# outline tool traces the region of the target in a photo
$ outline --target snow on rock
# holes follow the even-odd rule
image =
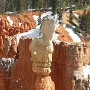
[[[13,27],[13,20],[10,20],[12,19],[8,16],[7,15],[7,19],[11,27],[12,25]]]
[[[4,62],[9,62],[7,61],[11,62],[14,61],[14,58],[2,58],[3,63]]]
[[[38,20],[39,16],[35,15],[33,15],[33,17],[36,23],[37,26],[38,24]]]
[[[48,17],[48,18],[52,16],[51,14],[53,13],[51,11],[47,11],[47,12],[42,14],[41,17],[42,20],[44,17]]]
[[[40,26],[42,25],[38,25],[36,28],[24,33],[18,34],[17,34],[16,38],[17,36],[17,42],[19,43],[20,38],[24,37],[29,38],[33,38],[37,37],[38,39],[40,32]],[[52,38],[54,42],[55,41],[58,45],[60,42],[60,41],[57,37],[60,35],[56,33],[54,33]],[[58,26],[59,26],[59,25],[58,24]],[[56,25],[56,27],[57,27],[57,26]]]
[[[79,15],[75,13],[74,16],[79,19]]]
[[[44,17],[52,18],[51,17],[52,12],[50,11],[46,11],[48,12],[43,13],[40,17],[42,21]],[[33,15],[34,20],[36,21],[36,25],[38,25],[38,22],[39,16],[35,15]]]
[[[6,58],[2,58],[2,61],[7,62]]]
[[[60,24],[58,20],[56,20],[55,25],[55,31],[60,25]]]
[[[2,58],[0,62],[0,68],[5,70],[8,71],[9,71],[13,64],[14,64],[16,60],[13,58]]]
[[[40,26],[42,25],[38,25],[38,21],[39,16],[33,15],[33,17],[36,22],[36,23],[38,26],[36,28],[24,33],[18,34],[17,35],[17,41],[18,43],[21,37],[32,38],[39,37],[40,31]],[[49,19],[54,19],[56,21],[55,24],[55,31],[57,27],[58,28],[60,25],[60,21],[58,19],[58,14],[57,14],[53,16],[52,17],[52,12],[50,11],[48,11],[44,13],[41,15],[41,19],[42,21],[44,17],[51,18]],[[66,27],[66,24],[63,25],[63,26],[65,29],[69,34],[73,41],[74,42],[81,42],[81,40],[74,32],[71,28]],[[57,38],[59,35],[60,34],[54,33],[52,38],[58,45],[61,41]],[[21,23],[20,22],[20,24],[21,24]]]
[[[65,29],[69,34],[74,42],[81,42],[81,40],[74,32],[71,28],[66,27],[66,24],[63,25],[63,26]]]
[[[74,77],[75,75],[77,80],[83,78],[81,79],[85,78],[83,76],[84,74],[82,68],[77,68],[79,69],[74,71]]]
[[[87,79],[88,79],[88,75],[90,75],[90,65],[86,65],[88,66],[83,66],[84,78]]]
[[[55,33],[53,33],[53,35],[52,39],[56,44],[60,44],[61,41],[58,39],[59,34]]]
[[[21,37],[32,38],[39,37],[40,31],[40,26],[42,25],[38,25],[38,21],[39,16],[33,15],[33,17],[36,22],[36,23],[38,26],[36,28],[24,33],[18,34],[17,35],[17,41],[19,44],[19,41]],[[58,15],[53,16],[51,15],[52,13],[53,12],[49,11],[47,12],[46,12],[41,15],[41,19],[42,19],[47,16],[49,18],[54,18],[56,21],[55,25],[55,29],[59,27],[60,25],[58,19]],[[57,38],[58,35],[56,34],[53,35],[53,40],[57,42],[57,43],[61,43],[60,42]]]
[[[23,25],[21,24],[23,23],[19,22],[19,26]]]
[[[16,37],[17,39],[18,44],[20,39],[20,38],[24,37],[28,38],[32,38],[39,37],[40,30],[40,26],[42,25],[38,25],[36,28],[24,33],[19,34],[18,33]]]

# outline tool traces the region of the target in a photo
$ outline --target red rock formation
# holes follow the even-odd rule
[[[79,47],[76,44],[72,45],[68,45],[64,43],[61,42],[59,45],[54,45],[53,59],[52,64],[52,68],[51,66],[52,71],[51,73],[51,77],[55,84],[55,90],[74,90],[75,83],[74,78],[74,74],[73,76],[74,70],[77,70],[78,68],[83,66],[84,65],[88,65],[86,64],[90,63],[90,54],[89,56],[90,50],[90,43],[86,44],[86,45],[84,44]],[[8,88],[7,90],[22,90],[20,89],[29,90],[35,90],[34,85],[36,76],[32,71],[31,66],[32,68],[31,55],[29,49],[29,45],[31,41],[30,39],[21,39],[18,47],[19,49],[18,48],[19,53],[19,57],[17,61],[13,66],[11,70],[11,74],[8,76],[12,75],[8,83],[8,78],[6,82],[5,83],[4,73],[2,72],[0,72],[0,80],[3,82],[1,83],[0,84],[0,89],[5,90]],[[2,34],[3,36],[7,34],[7,30],[10,34],[9,30],[10,30],[11,27],[10,26],[9,28],[7,24],[5,24],[6,26],[2,26],[6,28],[3,28],[0,26],[2,28],[0,32],[1,32],[0,40],[1,50],[2,52],[3,48],[3,39]],[[56,32],[62,34],[62,36],[60,36],[60,40],[61,38],[63,42],[64,41],[72,40],[70,38],[66,39],[67,36],[63,32],[59,32],[63,30],[61,30]],[[16,48],[14,46],[16,42],[13,42],[13,50],[9,51],[12,52],[14,50],[15,54]],[[21,26],[20,28],[20,32],[23,32],[24,30]],[[16,34],[17,28],[16,30],[13,34],[13,32],[11,29],[12,34],[9,35],[11,35]],[[2,57],[2,53],[0,51],[0,57]],[[9,53],[10,58],[11,57],[11,53]],[[6,29],[8,27],[9,29]],[[4,17],[6,17],[5,15]],[[10,85],[10,89],[9,87]],[[63,38],[64,37],[66,38]]]
[[[8,57],[11,58],[15,58],[17,54],[17,45],[18,47],[17,41],[15,37],[14,36],[11,40],[11,45],[10,49],[8,53]]]
[[[73,42],[73,41],[69,34],[62,25],[61,27],[60,25],[60,27],[56,29],[56,33],[58,33],[59,34],[58,39],[62,42]]]
[[[3,39],[1,35],[0,38],[0,59],[1,59],[3,55],[3,50],[4,47],[3,43]]]
[[[25,47],[22,45],[26,44],[27,43],[28,43],[24,51],[25,53],[26,51],[27,53],[27,48],[29,53],[25,55],[22,50],[23,50],[23,49],[20,48],[18,49],[21,49],[21,52],[20,51],[19,51],[20,56],[19,59],[15,65],[15,66],[12,70],[12,77],[11,74],[11,70],[10,73],[4,73],[3,70],[0,69],[1,70],[0,73],[0,89],[5,90],[18,90],[22,89],[27,90],[25,89],[30,90],[34,90],[34,81],[35,77],[33,76],[35,76],[31,69],[30,52],[28,48],[28,46],[30,42],[31,41],[26,40],[26,41],[21,40],[23,41],[21,42],[25,42],[23,43],[25,44],[21,43],[21,44],[23,47],[22,48]],[[19,18],[18,15],[14,15],[10,16],[11,20],[13,20],[13,26],[10,26],[9,21],[8,23],[7,16],[9,15],[0,15],[0,60],[2,57],[11,58],[18,58],[17,51],[17,44],[15,39],[14,41],[11,37],[12,41],[11,39],[10,42],[5,43],[4,39],[5,35],[10,36],[20,33],[25,32],[35,27],[36,25],[36,24],[33,18],[33,14],[34,14],[36,13],[31,14],[33,13],[30,12],[26,13],[27,15],[31,15],[27,17],[29,18],[26,17]],[[22,25],[20,26],[19,27],[20,19],[22,20],[24,19],[25,21],[23,23],[23,28]],[[25,62],[23,58],[25,57],[27,62]],[[22,69],[21,70],[21,71],[18,70]],[[24,15],[25,17],[25,13]],[[3,51],[4,49],[4,53]],[[21,53],[22,53],[21,55],[20,53]],[[27,59],[26,57],[27,55]],[[21,67],[20,65],[21,63]],[[16,76],[15,74],[16,72]],[[28,20],[29,19],[31,20]],[[5,44],[5,47],[4,45]],[[10,78],[11,77],[13,78]]]
[[[8,23],[7,16],[9,15],[0,15],[0,58],[4,57],[3,56],[3,48],[4,50],[3,40],[5,35],[11,36],[17,34],[21,33],[26,32],[31,29],[35,27],[36,26],[36,22],[34,21],[33,14],[34,14],[36,13],[28,12],[26,13],[24,13],[16,15],[11,15],[9,16],[12,21],[13,19],[13,26],[10,26],[9,21]],[[20,27],[19,24],[20,23],[21,23],[20,20],[23,21],[21,25]],[[27,17],[24,16],[27,15]],[[10,54],[9,55],[10,57]]]
[[[55,90],[55,85],[50,76],[45,76],[47,77],[43,76],[38,76],[36,80],[35,85],[36,90]]]
[[[4,45],[3,42],[4,36],[9,34],[8,33],[4,28],[3,26],[4,25],[0,26],[0,58],[2,58]]]
[[[17,42],[16,37],[12,36],[14,37],[11,36],[6,37],[4,39],[4,44],[3,55],[4,59],[5,57],[8,58],[15,58],[17,54],[17,46],[18,46]]]
[[[35,90],[34,85],[35,81],[35,77],[36,77],[34,73],[33,73],[31,68],[32,66],[31,58],[31,54],[29,50],[29,45],[31,41],[30,39],[23,39],[21,40],[20,41],[19,46],[18,51],[19,49],[19,59],[18,60],[14,65],[12,69],[11,80],[10,90],[22,90],[20,89],[27,90]]]
[[[74,78],[74,70],[77,70],[77,68],[83,66],[84,63],[87,64],[90,62],[90,57],[88,53],[89,51],[90,53],[90,47],[87,45],[86,49],[84,51],[84,46],[82,44],[79,48],[78,45],[74,44],[72,45],[68,45],[64,43],[60,43],[60,45],[54,45],[53,59],[51,68],[52,70],[51,74],[50,74],[53,81],[54,81],[55,85],[55,90],[74,90],[75,83]],[[36,76],[32,71],[32,67],[31,56],[29,49],[29,45],[31,41],[31,39],[21,39],[19,45],[18,49],[19,51],[19,58],[12,68],[11,71],[11,78],[10,89],[8,90],[21,90],[21,88],[28,90],[35,90],[34,86],[35,82]],[[75,54],[77,51],[78,49],[78,52],[76,58],[75,58]],[[78,56],[78,59],[75,59],[77,58]],[[79,62],[83,61],[82,62],[82,63]],[[81,52],[80,50],[81,47]],[[81,58],[82,55],[82,60]],[[3,84],[4,86],[4,83]]]
[[[1,70],[0,72],[0,89],[2,90],[6,90],[6,88],[5,85],[6,87],[5,82],[4,74]]]

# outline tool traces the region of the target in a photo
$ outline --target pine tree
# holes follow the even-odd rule
[[[44,9],[48,9],[48,8],[50,4],[50,0],[44,0]]]
[[[4,13],[5,11],[5,0],[0,0],[0,13]]]
[[[14,6],[14,11],[20,11],[20,0],[13,0]]]
[[[5,7],[6,11],[13,11],[13,0],[7,0],[6,3]]]
[[[88,12],[88,13],[81,16],[80,15],[80,19],[79,24],[80,24],[79,29],[83,31],[84,33],[84,35],[90,34],[90,12]]]
[[[44,7],[44,0],[32,0],[32,8],[37,9],[45,8]]]
[[[42,5],[44,5],[44,1],[42,0],[37,0],[37,7],[38,9],[43,8],[45,7]]]
[[[36,1],[38,0],[32,0],[32,4],[31,4],[33,9],[37,8],[35,7],[36,5]]]
[[[20,0],[20,12],[25,11],[27,8],[27,4],[26,0]]]
[[[51,0],[52,11],[54,15],[56,12],[56,11],[58,0]]]

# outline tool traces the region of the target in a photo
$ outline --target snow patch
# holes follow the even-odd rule
[[[16,35],[17,41],[19,43],[20,38],[24,37],[29,38],[33,38],[38,37],[36,38],[40,37],[40,26],[42,25],[38,25],[38,21],[39,16],[33,15],[33,17],[36,22],[36,23],[38,26],[34,29],[31,29],[30,31],[22,33]],[[58,14],[57,14],[53,16],[52,17],[52,12],[50,11],[48,11],[44,13],[41,15],[41,19],[42,21],[44,17],[48,17],[50,19],[54,19],[56,21],[55,24],[55,31],[57,27],[58,28],[60,25],[58,18]],[[56,37],[60,36],[58,34],[54,33],[52,38],[58,45],[60,42],[60,40]],[[19,23],[20,25],[22,24],[20,23]]]
[[[6,58],[2,58],[2,61],[7,62],[7,59]]]
[[[33,15],[33,17],[36,23],[37,26],[38,24],[38,20],[39,16]]]
[[[15,62],[16,60],[13,58],[2,58],[0,62],[0,68],[5,69],[7,71],[9,71],[12,66]]]
[[[76,76],[77,81],[79,79],[83,79],[84,78],[83,75],[84,74],[82,68],[78,68],[80,69],[74,71],[74,76]]]
[[[69,34],[74,42],[81,42],[81,40],[78,36],[78,35],[74,33],[74,32],[71,28],[67,28],[65,23],[63,26],[65,29]]]
[[[48,17],[48,18],[52,16],[51,14],[53,13],[51,11],[47,11],[47,12],[42,14],[41,17],[42,20],[44,17]]]
[[[90,65],[86,65],[88,66],[83,66],[84,78],[87,79],[88,79],[88,75],[90,75]]]
[[[44,20],[42,19],[46,17],[51,18],[51,16],[52,12],[50,11],[48,11],[44,13],[40,16],[41,20]],[[38,25],[38,22],[39,16],[35,15],[33,15],[34,20],[36,21],[36,25]]]
[[[77,15],[75,12],[75,15],[74,13],[75,17],[79,19],[78,13]]]
[[[23,25],[21,24],[23,23],[19,22],[19,26]]]
[[[13,20],[10,20],[12,19],[8,16],[7,15],[7,19],[11,27],[12,25],[13,27]]]
[[[60,44],[61,41],[58,39],[59,34],[55,33],[53,33],[53,35],[52,39],[56,44]]]
[[[24,37],[28,38],[32,38],[39,37],[40,30],[40,26],[42,25],[38,25],[35,29],[31,29],[30,31],[23,33],[19,34],[18,33],[16,37],[17,39],[18,44],[20,39],[20,38]]]

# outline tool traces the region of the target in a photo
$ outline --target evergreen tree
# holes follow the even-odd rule
[[[32,8],[37,9],[44,8],[44,0],[32,0]]]
[[[51,0],[44,0],[44,9],[48,9],[50,6]]]
[[[37,8],[35,7],[36,5],[36,1],[38,0],[32,0],[32,5],[31,3],[32,7],[33,8]]]
[[[25,11],[27,8],[27,1],[25,0],[20,0],[20,12]]]
[[[56,11],[58,0],[51,0],[52,11],[54,15],[56,12]]]
[[[6,0],[0,0],[0,12],[3,13],[5,12],[5,4]]]
[[[13,11],[13,0],[8,0],[6,1],[5,10],[8,11]]]
[[[80,17],[80,22],[79,20],[80,28],[79,29],[85,32],[84,35],[89,34],[90,34],[90,12],[88,12],[88,13],[81,16]]]
[[[20,11],[20,0],[13,0],[14,6],[14,10],[16,11]]]
[[[27,0],[27,7],[28,9],[32,9],[32,0]]]
[[[42,0],[37,0],[37,7],[38,9],[43,8],[45,7],[42,5],[44,5],[44,1]]]

